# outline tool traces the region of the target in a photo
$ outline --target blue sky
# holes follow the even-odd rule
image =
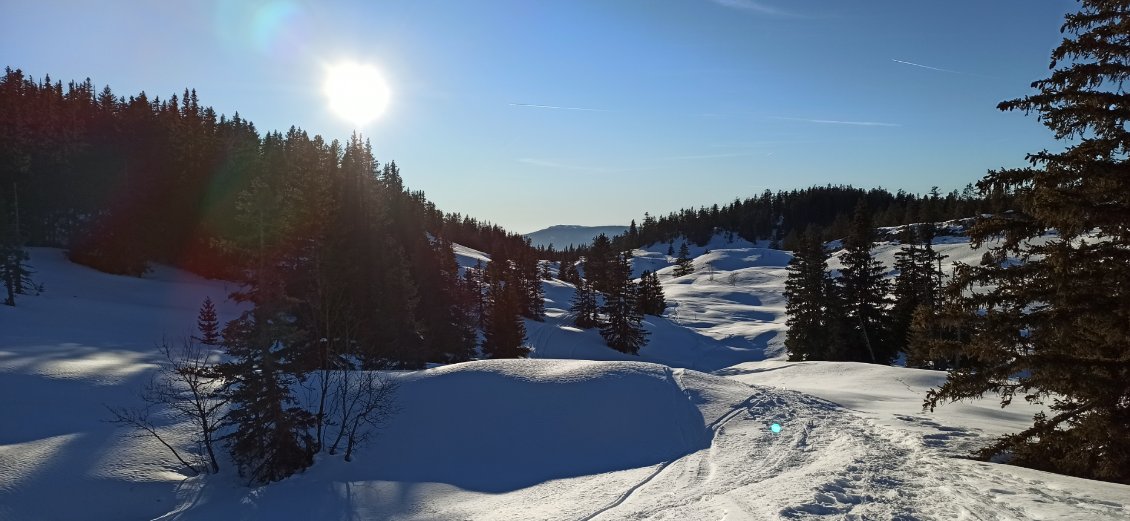
[[[1034,117],[996,111],[997,102],[1029,93],[1031,81],[1044,77],[1063,16],[1078,6],[1071,0],[952,0],[944,2],[810,0],[420,0],[342,1],[256,0],[167,2],[0,0],[5,21],[0,36],[0,62],[35,76],[66,80],[87,78],[127,95],[142,91],[165,98],[192,86],[207,104],[228,115],[238,110],[262,131],[295,125],[328,138],[346,139],[355,126],[331,114],[321,89],[327,67],[347,59],[380,68],[393,94],[386,114],[361,128],[382,162],[395,158],[411,188],[424,190],[437,205],[526,233],[553,224],[621,225],[633,218],[778,190],[833,183],[923,192],[936,185],[946,192],[977,180],[990,168],[1024,165],[1024,154],[1058,146]]]

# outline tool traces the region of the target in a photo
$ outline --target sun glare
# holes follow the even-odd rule
[[[354,63],[340,63],[328,69],[323,91],[328,98],[330,110],[340,117],[359,126],[367,124],[381,116],[389,105],[390,93],[387,84],[378,70],[370,65]]]

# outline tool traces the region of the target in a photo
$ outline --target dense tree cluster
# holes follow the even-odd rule
[[[1092,478],[1130,483],[1130,188],[1130,105],[1124,85],[1130,65],[1130,3],[1124,0],[1081,0],[1081,11],[1068,15],[1061,31],[1068,34],[1052,54],[1052,75],[1031,85],[1039,92],[999,104],[999,109],[1031,112],[1060,139],[1072,140],[1063,152],[1039,151],[1028,156],[1032,167],[992,171],[977,185],[982,191],[1014,193],[1019,212],[981,219],[969,233],[975,245],[1001,238],[979,266],[959,266],[939,318],[952,335],[933,342],[935,356],[960,355],[966,362],[945,383],[929,395],[927,405],[981,396],[987,392],[1000,392],[1003,406],[1018,398],[1049,405],[1049,414],[1038,414],[1031,428],[1002,438],[980,454],[986,458],[1008,455],[1017,464]],[[1051,229],[1054,237],[1038,239]],[[1001,262],[1010,256],[1023,262]]]
[[[802,234],[793,259],[789,264],[786,291],[788,322],[785,344],[791,360],[834,360],[889,364],[900,355],[915,351],[910,345],[912,316],[916,311],[925,313],[936,309],[942,280],[935,263],[940,259],[929,244],[934,228],[928,224],[905,226],[902,232],[902,249],[897,255],[899,272],[892,291],[886,268],[871,254],[876,237],[866,206],[861,203],[856,209],[851,232],[843,242],[844,249],[839,258],[842,266],[838,277],[833,277],[826,264],[830,256],[818,231],[809,230]],[[909,361],[913,366],[936,367],[928,357],[920,356]]]
[[[659,243],[670,243],[681,236],[702,247],[716,233],[736,235],[751,241],[768,240],[773,248],[796,249],[800,235],[807,229],[820,231],[823,241],[845,237],[850,230],[855,209],[863,200],[877,226],[889,226],[963,218],[985,212],[1000,211],[1008,208],[1010,198],[1005,191],[991,191],[983,197],[970,184],[964,190],[941,194],[936,188],[925,196],[899,191],[893,194],[883,189],[866,190],[847,186],[824,186],[797,190],[772,192],[767,190],[757,197],[736,200],[726,205],[684,209],[659,217],[646,214],[640,225],[613,239],[614,247],[619,250]]]
[[[8,68],[0,82],[0,217],[0,275],[10,295],[27,289],[24,243],[67,247],[70,259],[108,272],[141,276],[152,262],[168,263],[210,277],[222,277],[242,284],[234,299],[252,304],[250,309],[221,329],[210,306],[201,311],[202,343],[219,345],[228,355],[217,369],[228,402],[229,443],[241,472],[255,483],[277,480],[309,465],[315,452],[327,449],[330,378],[354,369],[405,368],[467,360],[476,355],[477,328],[485,329],[484,353],[491,357],[525,356],[522,316],[540,320],[544,306],[536,252],[525,238],[473,219],[441,212],[420,193],[407,189],[395,163],[378,164],[368,142],[355,135],[345,142],[328,141],[295,128],[263,134],[237,114],[229,119],[200,104],[194,90],[163,100],[140,94],[124,99],[106,87],[97,93],[90,80],[64,85],[46,78],[39,82]],[[460,271],[452,249],[456,240],[501,258],[485,269]],[[314,376],[323,384],[317,406],[298,404],[293,386]],[[363,411],[366,402],[355,393],[342,399]],[[346,436],[347,457],[356,439]],[[360,423],[356,416],[337,421]]]
[[[644,314],[661,315],[667,306],[657,274],[646,270],[637,283],[632,276],[630,252],[615,253],[608,237],[603,234],[597,236],[584,259],[584,279],[580,278],[575,269],[563,271],[577,287],[571,306],[574,325],[583,329],[597,327],[609,347],[630,354],[638,354],[639,349],[646,344],[648,332],[642,326]]]

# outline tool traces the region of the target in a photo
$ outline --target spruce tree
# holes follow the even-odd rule
[[[526,332],[524,322],[521,315],[523,302],[526,296],[515,269],[507,258],[499,253],[487,266],[486,274],[487,284],[487,306],[482,351],[488,358],[519,358],[526,357],[530,350],[524,345]]]
[[[829,293],[833,285],[827,270],[829,254],[820,240],[818,232],[810,230],[800,236],[799,247],[788,265],[785,289],[787,321],[785,344],[790,360],[795,361],[834,359],[830,343],[830,316],[829,311],[832,306]]]
[[[298,380],[289,347],[294,335],[285,324],[287,319],[277,315],[269,319],[262,308],[247,312],[224,327],[223,343],[229,361],[217,365],[217,370],[224,379],[226,397],[231,406],[224,423],[231,429],[224,438],[240,474],[253,484],[264,484],[283,479],[310,466],[317,447],[309,430],[315,426],[313,416],[299,406],[291,390]]]
[[[15,216],[15,211],[7,208],[6,201],[0,200],[0,281],[3,285],[6,294],[3,304],[10,306],[15,306],[15,299],[17,294],[26,294],[32,285],[31,276],[32,272],[26,263],[30,258],[23,246],[23,242],[20,234]]]
[[[648,332],[643,329],[642,322],[643,315],[637,307],[638,295],[638,286],[631,278],[631,271],[628,255],[624,254],[617,257],[609,272],[609,291],[604,294],[604,305],[600,308],[606,319],[601,328],[601,334],[609,347],[625,353],[638,354],[639,348],[646,344]]]
[[[1081,11],[1068,15],[1060,31],[1069,34],[1052,53],[1051,76],[1031,84],[1039,92],[998,104],[1000,110],[1034,112],[1056,138],[1072,140],[1062,152],[1040,151],[1027,156],[1032,167],[991,171],[977,184],[982,194],[1013,193],[1018,211],[980,219],[969,232],[974,247],[998,237],[1004,240],[991,248],[996,258],[1015,257],[1022,262],[958,267],[943,317],[949,324],[963,328],[971,338],[959,347],[967,359],[961,368],[950,373],[946,383],[928,395],[926,406],[999,392],[1004,406],[1018,397],[1049,406],[1050,414],[1037,414],[1032,428],[1002,438],[980,453],[985,459],[1006,452],[1016,464],[1086,477],[1130,484],[1130,190],[1130,102],[1123,89],[1130,70],[1130,4],[1125,0],[1081,0]],[[1056,234],[1036,241],[1051,229]]]
[[[900,235],[901,247],[895,256],[896,260],[894,267],[898,274],[893,291],[894,300],[891,311],[889,338],[891,349],[897,352],[906,352],[909,360],[910,356],[908,340],[914,313],[921,305],[931,311],[939,306],[941,279],[936,264],[945,257],[933,251],[931,243],[934,235],[934,226],[930,222],[925,224],[905,226]],[[915,357],[915,366],[921,366],[919,358]]]
[[[661,316],[666,308],[666,301],[660,281],[657,274],[651,271],[644,271],[641,275],[641,279],[639,285],[639,309],[644,314],[657,316]]]
[[[612,275],[610,273],[616,260],[616,256],[610,239],[603,233],[595,238],[584,261],[584,278],[590,281],[598,292],[607,292]]]
[[[219,324],[215,307],[210,297],[206,297],[198,313],[198,320],[197,325],[199,336],[195,339],[204,345],[213,346],[220,346],[220,335]]]
[[[887,364],[895,357],[896,353],[887,342],[887,315],[889,284],[884,278],[885,268],[871,253],[875,235],[870,214],[862,198],[857,205],[850,232],[844,243],[846,252],[840,257],[843,265],[839,282],[848,326],[854,330],[855,336],[848,350],[848,360]]]
[[[691,274],[695,271],[693,261],[690,257],[689,250],[687,243],[683,241],[680,247],[675,268],[673,271],[673,277],[680,277]]]
[[[599,308],[597,299],[597,295],[591,283],[586,280],[582,280],[575,291],[571,306],[571,310],[574,314],[574,324],[581,329],[585,329],[600,326]]]

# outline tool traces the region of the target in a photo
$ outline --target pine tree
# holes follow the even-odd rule
[[[564,259],[559,262],[559,266],[557,275],[557,279],[567,282],[579,285],[576,267],[570,259]]]
[[[581,329],[586,329],[600,326],[599,309],[596,293],[590,281],[582,280],[575,291],[571,306],[571,310],[574,314],[574,324]]]
[[[660,281],[657,274],[651,271],[644,271],[641,275],[641,279],[639,285],[639,308],[641,313],[660,317],[666,308],[666,301]]]
[[[888,364],[896,354],[887,341],[887,296],[890,284],[883,277],[885,270],[882,264],[873,257],[871,250],[876,236],[865,201],[861,199],[857,205],[850,232],[844,243],[846,252],[841,256],[842,265],[840,283],[846,318],[856,334],[848,353],[849,360]]]
[[[526,357],[530,350],[524,345],[526,332],[524,322],[521,315],[522,305],[525,295],[521,284],[510,261],[501,254],[496,254],[487,267],[486,275],[487,283],[487,309],[482,347],[483,354],[490,358],[519,358]]]
[[[673,276],[677,278],[693,273],[695,270],[692,259],[690,258],[689,249],[686,241],[683,241],[680,247],[675,268],[673,271]]]
[[[829,331],[831,322],[829,311],[832,306],[829,293],[833,285],[827,270],[828,253],[819,239],[819,233],[810,229],[799,238],[799,246],[787,269],[788,275],[785,286],[787,325],[785,344],[791,361],[834,360]]]
[[[472,316],[480,329],[485,328],[486,300],[486,287],[484,279],[484,267],[481,260],[476,260],[475,266],[466,268],[463,275],[464,279],[464,285],[470,299],[470,311]]]
[[[216,310],[210,297],[206,297],[198,313],[198,320],[197,324],[199,335],[196,339],[203,345],[214,346],[220,345],[220,333],[218,320]]]
[[[31,276],[32,272],[26,263],[30,258],[23,245],[14,210],[9,211],[6,207],[5,201],[0,200],[0,280],[3,284],[6,293],[4,304],[10,306],[15,306],[15,299],[17,294],[26,294],[32,286]]]
[[[945,257],[935,252],[931,245],[935,231],[932,223],[906,226],[901,233],[900,239],[902,246],[896,255],[895,270],[899,273],[894,285],[893,295],[894,301],[891,310],[889,337],[891,349],[897,352],[906,352],[910,358],[908,339],[914,314],[920,306],[925,306],[927,311],[936,309],[940,303],[941,279],[937,264]],[[919,366],[919,359],[915,357],[916,362],[912,365]]]
[[[627,254],[619,256],[612,265],[609,274],[609,291],[605,293],[601,311],[606,317],[605,323],[601,326],[601,334],[609,347],[625,353],[638,354],[639,348],[646,344],[648,332],[643,329],[642,322],[643,315],[637,307],[638,297],[638,287],[631,278],[631,270]]]
[[[616,258],[610,239],[603,233],[595,238],[584,261],[584,278],[590,281],[598,292],[606,292],[611,282],[611,271]]]
[[[1040,92],[998,104],[998,109],[1038,113],[1038,119],[1060,139],[1073,139],[1063,152],[1042,151],[1027,156],[1032,167],[991,171],[978,184],[981,194],[1014,193],[1019,212],[997,215],[978,221],[969,233],[975,247],[995,237],[1004,237],[1000,244],[991,248],[996,258],[1017,257],[1024,262],[958,267],[942,319],[970,335],[960,351],[968,360],[926,399],[927,406],[999,392],[1004,406],[1017,397],[1049,405],[1050,414],[1037,414],[1032,428],[1004,437],[980,453],[985,458],[1008,452],[1016,464],[1091,478],[1130,483],[1130,268],[1130,160],[1130,102],[1123,90],[1130,61],[1130,24],[1130,4],[1124,0],[1081,0],[1081,11],[1067,16],[1061,31],[1069,34],[1053,52],[1050,77],[1031,84]],[[1058,232],[1054,237],[1037,241],[1048,229]]]

